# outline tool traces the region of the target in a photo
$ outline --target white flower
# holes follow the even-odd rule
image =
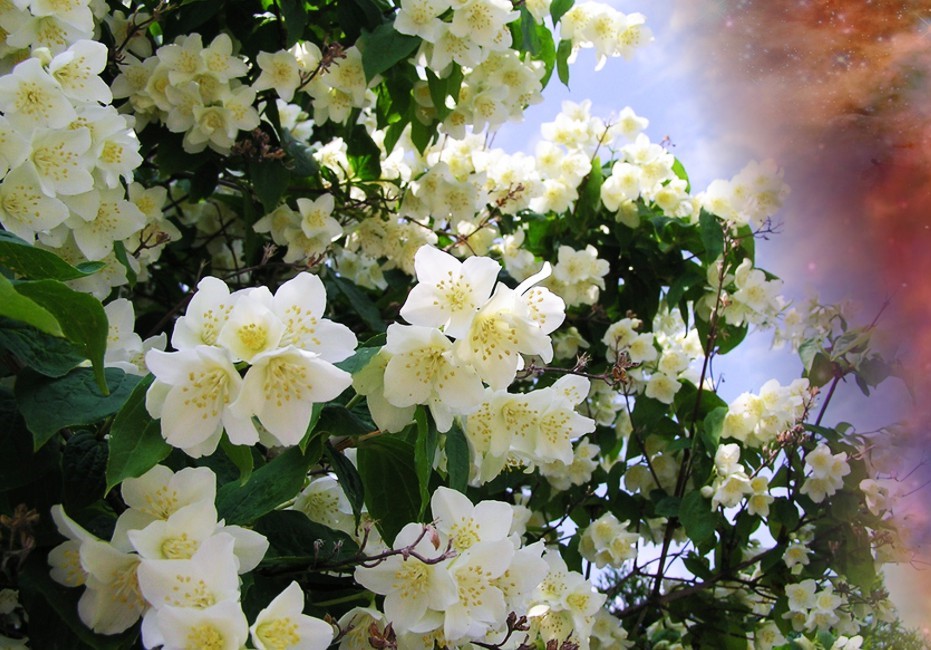
[[[483,392],[481,380],[473,368],[460,362],[453,353],[453,345],[443,333],[432,327],[407,326],[394,323],[388,327],[386,351],[391,356],[385,368],[384,383],[384,398],[394,406],[403,408],[417,404],[428,404],[440,431],[447,431],[451,425],[453,414],[462,415],[474,410],[481,401]]]
[[[143,641],[147,647],[156,647],[161,645],[162,650],[187,650],[191,648],[198,648],[214,650],[241,650],[248,638],[248,623],[237,600],[226,600],[204,609],[165,606],[158,610],[154,618],[154,625],[143,627]]]
[[[47,196],[41,186],[39,178],[31,165],[21,165],[5,176],[0,185],[0,223],[7,230],[27,241],[33,241],[37,233],[50,230],[62,224],[69,216],[68,207],[58,199]]]
[[[254,415],[275,439],[283,446],[292,446],[298,444],[306,432],[314,404],[331,401],[352,383],[351,375],[322,359],[319,355],[290,346],[261,353],[252,359],[252,365],[243,379],[238,399],[231,406],[231,412],[243,421],[249,421]]]
[[[105,542],[91,539],[82,543],[80,550],[81,563],[87,574],[84,592],[78,603],[78,612],[82,622],[99,634],[116,634],[127,629],[136,622],[146,607],[146,602],[142,596],[137,578],[137,569],[141,560],[135,553],[126,553]]]
[[[43,68],[38,58],[29,58],[17,65],[10,74],[0,77],[0,108],[11,124],[27,132],[38,127],[57,129],[65,127],[76,117],[75,109],[63,92],[60,85]]]
[[[146,365],[158,380],[150,386],[146,399],[146,407],[152,418],[161,418],[162,435],[168,443],[196,456],[212,453],[219,441],[219,435],[224,427],[234,444],[256,444],[259,435],[251,421],[250,413],[238,414],[230,408],[240,395],[240,388],[243,382],[226,352],[206,345],[171,353],[151,349],[146,356]]]
[[[532,276],[513,289],[499,284],[493,296],[479,310],[472,319],[467,335],[456,343],[457,352],[461,359],[475,367],[483,381],[495,389],[503,389],[513,381],[517,371],[523,364],[520,354],[536,354],[549,363],[553,354],[551,342],[548,334],[558,327],[564,318],[564,303],[545,289],[539,289],[531,293],[533,285],[550,275],[550,268],[547,263],[541,272]]]
[[[501,267],[496,261],[483,257],[470,257],[463,262],[431,246],[422,246],[415,255],[414,262],[418,284],[412,289],[399,314],[411,324],[443,329],[446,334],[454,338],[459,338],[465,335],[477,311],[489,298]]]
[[[215,345],[220,331],[228,318],[240,294],[231,295],[228,286],[218,278],[207,276],[198,283],[196,292],[188,305],[185,315],[177,320],[172,334],[171,343],[176,349],[181,350],[202,345]]]
[[[454,549],[463,552],[479,542],[499,541],[507,538],[510,531],[514,511],[508,504],[498,501],[482,501],[475,505],[463,494],[451,489],[440,486],[434,493],[431,499],[431,510],[436,521],[437,529],[449,537]]]
[[[289,102],[293,99],[295,91],[301,83],[300,71],[295,55],[286,50],[281,50],[275,53],[259,52],[256,61],[262,72],[251,87],[256,91],[273,89],[282,100]]]
[[[106,65],[108,50],[104,43],[88,40],[80,40],[73,44],[65,51],[55,56],[48,65],[48,72],[60,85],[62,92],[69,98],[78,102],[97,102],[108,105],[112,100],[110,88],[98,75],[103,72]]]
[[[250,630],[253,642],[258,650],[326,650],[333,638],[333,628],[323,621],[303,614],[304,600],[304,593],[297,582],[291,582],[267,607],[260,612]]]
[[[427,564],[412,556],[404,558],[399,555],[393,555],[375,567],[357,567],[354,576],[358,583],[376,593],[385,595],[384,610],[386,616],[398,631],[419,631],[426,619],[435,621],[437,615],[458,600],[456,584],[449,572],[449,561],[445,560],[434,564]],[[402,549],[413,545],[413,550],[425,557],[432,558],[440,555],[442,547],[433,545],[429,532],[424,536],[422,524],[410,523],[401,530],[394,541],[393,549]],[[431,623],[426,629],[433,628]]]
[[[197,552],[188,559],[143,559],[138,568],[138,583],[144,598],[157,610],[165,607],[205,609],[223,601],[239,601],[239,582],[236,557],[233,551],[234,541],[230,535],[214,535],[203,542]]]

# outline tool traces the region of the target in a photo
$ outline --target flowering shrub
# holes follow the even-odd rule
[[[492,0],[310,3],[303,0],[13,1],[0,8],[0,315],[3,537],[1,635],[13,647],[174,648],[489,648],[858,647],[860,630],[890,616],[877,566],[906,557],[891,507],[895,485],[869,451],[881,440],[823,420],[837,383],[850,376],[867,393],[895,369],[869,347],[874,325],[856,328],[835,307],[796,308],[781,296],[782,282],[755,265],[755,244],[788,193],[774,163],[754,164],[700,192],[692,188],[683,163],[644,133],[648,121],[627,107],[613,117],[592,116],[588,102],[565,104],[532,155],[492,149],[484,137],[535,103],[554,73],[563,83],[579,48],[625,58],[652,39],[644,18],[595,3]],[[719,396],[711,360],[738,348],[751,327],[772,332],[801,355],[805,376],[786,387],[772,381],[727,403]]]

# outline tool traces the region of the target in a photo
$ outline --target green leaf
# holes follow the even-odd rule
[[[366,80],[370,81],[399,62],[411,56],[417,50],[422,40],[418,37],[401,34],[395,30],[392,23],[385,23],[378,26],[374,31],[364,34],[361,38],[359,47],[362,52],[362,62]]]
[[[819,387],[823,386],[832,380],[835,375],[835,363],[823,352],[819,352],[814,355],[811,366],[806,375],[811,385]]]
[[[364,502],[364,486],[356,468],[348,458],[342,453],[338,451],[328,442],[324,448],[324,452],[352,509],[357,527],[360,521]]]
[[[544,63],[544,74],[540,82],[543,88],[548,84],[556,65],[556,45],[552,34],[549,29],[539,24],[536,29],[538,35],[539,47],[538,59]]]
[[[39,449],[53,436],[63,428],[96,423],[120,410],[126,402],[140,378],[125,374],[121,369],[106,368],[106,380],[112,389],[108,396],[102,395],[94,380],[93,372],[87,368],[77,368],[62,377],[50,379],[32,372],[24,371],[17,380],[15,392],[23,416],[34,437],[34,449]]]
[[[229,460],[236,466],[239,471],[239,484],[243,485],[248,481],[252,474],[255,460],[252,453],[252,447],[245,445],[234,445],[229,439],[225,432],[220,441],[220,447]]]
[[[522,37],[520,41],[519,49],[528,53],[535,58],[541,49],[541,43],[539,34],[536,28],[537,25],[529,11],[525,5],[520,5],[520,24]]]
[[[419,519],[420,496],[417,476],[414,465],[414,446],[397,435],[388,434],[375,437],[361,443],[358,448],[358,465],[365,491],[365,501],[368,511],[375,521],[385,541],[393,540],[404,525]]]
[[[711,508],[710,500],[706,499],[697,490],[688,493],[682,498],[678,516],[684,527],[686,534],[698,548],[714,540],[716,522],[716,514]]]
[[[109,451],[106,474],[106,488],[107,492],[127,478],[135,478],[143,474],[169,455],[171,448],[162,437],[159,422],[150,417],[145,406],[146,393],[153,380],[151,374],[137,384],[123,406],[117,414],[110,428],[109,443]]]
[[[0,315],[32,326],[39,330],[54,336],[62,336],[62,329],[54,315],[35,302],[17,293],[12,283],[0,273]]]
[[[309,467],[320,459],[305,455],[296,447],[292,447],[266,464],[254,471],[248,482],[242,485],[235,481],[223,485],[219,490],[217,496],[217,508],[219,517],[225,519],[227,524],[239,525],[252,523],[259,517],[273,510],[295,496],[303,487]]]
[[[675,158],[673,163],[672,170],[676,175],[680,179],[686,181],[686,185],[685,192],[688,193],[690,192],[691,188],[689,177],[684,167],[679,159]]]
[[[281,161],[274,160],[259,163],[251,162],[248,166],[249,174],[255,194],[265,211],[270,212],[276,208],[290,181],[290,172]]]
[[[65,506],[70,510],[78,510],[103,497],[106,485],[107,443],[98,439],[94,432],[83,430],[75,433],[67,440],[62,456],[63,493]]]
[[[17,292],[40,305],[57,319],[64,337],[80,346],[83,354],[91,361],[95,377],[102,392],[106,394],[108,389],[104,376],[104,357],[109,329],[108,319],[100,301],[90,295],[76,291],[57,280],[38,280],[18,283],[15,287]]]
[[[724,406],[712,410],[704,419],[701,430],[701,435],[709,454],[713,455],[717,449],[719,445],[725,419],[728,412],[728,407]]]
[[[345,33],[348,42],[354,42],[358,40],[363,30],[371,32],[384,22],[381,10],[372,0],[337,0],[337,13],[339,25]]]
[[[328,566],[351,562],[358,556],[358,545],[346,534],[310,520],[304,513],[293,510],[271,511],[255,521],[254,530],[268,538],[269,548],[261,563],[263,567],[283,567],[292,566],[310,569],[314,569],[321,565]]]
[[[471,464],[470,452],[467,439],[458,423],[454,422],[450,430],[446,433],[445,446],[449,487],[460,492],[465,493],[468,485],[468,481]]]
[[[289,48],[301,39],[304,29],[308,21],[307,11],[303,0],[278,0],[287,38],[286,37],[285,49]]]
[[[183,136],[162,130],[157,141],[156,163],[162,176],[169,177],[177,174],[193,172],[205,163],[211,157],[209,150],[195,154],[185,152],[182,144]]]
[[[378,180],[381,175],[381,150],[371,137],[366,129],[361,125],[355,125],[348,132],[346,137],[347,147],[347,156],[350,162],[353,176],[360,180]]]
[[[429,485],[438,444],[438,432],[428,416],[425,407],[419,406],[415,413],[415,419],[417,426],[417,436],[415,446],[415,468],[418,481],[420,500],[418,519],[423,517],[430,498]]]
[[[574,0],[553,0],[550,6],[550,12],[554,25],[559,22],[562,17],[574,6]]]
[[[113,249],[114,255],[119,263],[124,268],[130,289],[134,288],[137,282],[137,274],[130,262],[126,251],[125,244],[121,241],[116,241],[113,245]]]
[[[572,51],[572,40],[564,39],[558,44],[556,55],[556,67],[559,80],[568,88],[569,86],[569,68],[568,59]]]
[[[18,410],[16,401],[10,391],[0,388],[0,420],[3,424],[0,428],[0,492],[26,485],[42,478],[59,464],[60,453],[57,444],[48,444],[38,451],[34,451],[33,438]]]
[[[61,377],[82,362],[85,358],[74,344],[60,337],[52,336],[23,323],[0,317],[0,350],[4,350],[13,355],[21,365],[41,374],[52,377]]]
[[[353,283],[343,278],[336,276],[331,276],[330,280],[335,287],[347,298],[351,306],[368,327],[370,327],[373,331],[382,332],[386,331],[387,327],[378,309],[369,297]]]
[[[66,262],[53,253],[36,247],[6,231],[0,231],[0,266],[5,267],[19,275],[33,280],[46,279],[52,279],[64,281],[76,279],[91,275],[105,266],[103,262],[88,262],[81,264],[76,267]]]
[[[704,254],[701,259],[708,263],[712,262],[718,258],[723,252],[724,245],[723,230],[719,221],[714,215],[702,209],[699,218],[699,235],[705,250]]]
[[[354,374],[366,367],[374,357],[381,349],[381,347],[359,347],[352,356],[342,361],[335,364],[337,367],[351,374]]]

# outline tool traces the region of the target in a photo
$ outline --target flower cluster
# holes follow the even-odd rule
[[[530,468],[549,465],[546,469],[551,476],[574,464],[576,458],[572,444],[573,439],[595,430],[594,421],[577,413],[574,408],[586,398],[589,387],[589,380],[568,374],[548,387],[525,393],[511,393],[487,389],[478,408],[465,419],[465,431],[473,456],[473,482],[481,484],[491,480],[507,466]],[[589,475],[596,464],[591,464],[588,471]]]
[[[779,434],[793,427],[803,416],[810,401],[809,385],[806,379],[797,379],[788,386],[781,386],[777,380],[769,380],[762,386],[758,395],[747,392],[741,394],[729,404],[728,411],[723,424],[722,437],[735,439],[748,446],[760,448],[776,440]]]
[[[420,37],[423,42],[420,53],[431,70],[444,71],[452,61],[463,67],[474,68],[483,62],[493,53],[509,49],[512,41],[507,25],[519,16],[510,3],[500,0],[469,0],[452,3],[445,0],[402,0],[394,25],[395,29],[401,33]],[[449,16],[448,22],[442,18]]]
[[[621,56],[629,59],[637,49],[653,40],[651,29],[645,27],[646,17],[639,13],[623,14],[609,5],[591,2],[575,4],[561,20],[561,36],[572,41],[574,55],[581,48],[594,48],[597,58],[596,70],[601,68],[609,57]]]
[[[440,486],[430,500],[435,523],[432,527],[411,522],[400,531],[391,547],[398,551],[372,566],[359,566],[355,572],[355,580],[373,592],[384,595],[384,614],[397,632],[420,636],[448,645],[503,636],[508,612],[526,613],[534,591],[547,573],[547,562],[541,557],[544,549],[541,542],[523,548],[520,541],[520,531],[512,531],[513,511],[511,505],[495,501],[483,501],[474,506],[463,494]]]
[[[202,151],[208,147],[222,154],[229,154],[239,132],[252,130],[260,124],[259,115],[252,105],[255,99],[255,90],[242,82],[249,68],[241,57],[233,55],[233,42],[227,34],[219,34],[205,48],[201,35],[194,33],[158,48],[153,56],[141,60],[128,53],[120,64],[121,73],[113,83],[114,98],[126,98],[141,121],[137,126],[141,128],[151,121],[161,121],[171,132],[184,134],[184,150],[193,153]]]
[[[601,200],[607,210],[614,213],[617,221],[633,228],[637,227],[640,221],[638,201],[642,200],[647,205],[659,208],[668,216],[680,218],[691,218],[697,211],[687,190],[688,184],[686,180],[678,177],[674,169],[675,157],[659,144],[652,143],[645,134],[640,133],[634,141],[621,149],[622,156],[613,164],[610,175],[601,187]],[[637,119],[632,115],[631,120]]]
[[[147,392],[146,406],[152,417],[161,418],[161,433],[168,443],[195,457],[214,452],[224,429],[234,445],[252,445],[262,440],[270,445],[294,446],[305,436],[314,404],[331,400],[351,384],[351,375],[333,365],[351,356],[358,342],[348,328],[323,317],[327,297],[321,279],[305,272],[282,284],[274,295],[265,287],[230,292],[224,281],[209,276],[200,282],[184,316],[177,320],[171,342],[177,352],[148,351],[145,362],[156,379]],[[243,378],[235,364],[249,365]],[[253,422],[254,416],[262,426],[261,434]]]
[[[431,246],[424,246],[415,255],[415,269],[418,280],[399,313],[411,325],[395,324],[389,325],[383,359],[385,363],[381,393],[388,404],[401,410],[420,404],[428,405],[440,431],[449,430],[453,416],[470,414],[481,407],[485,383],[495,390],[502,390],[510,384],[523,364],[523,354],[535,354],[547,360],[552,359],[552,346],[548,335],[563,321],[563,302],[548,290],[533,286],[548,274],[548,268],[512,289],[496,281],[501,266],[489,258],[473,257],[461,262]],[[376,412],[376,423],[382,425]]]
[[[807,495],[816,503],[821,503],[825,498],[834,495],[838,489],[843,488],[843,477],[851,472],[846,452],[840,452],[832,455],[830,448],[825,444],[820,444],[804,458],[806,470],[810,471],[799,493]]]
[[[592,562],[600,569],[606,566],[618,568],[626,561],[636,557],[639,534],[628,530],[626,526],[622,525],[612,513],[608,512],[592,522],[590,526],[585,530],[580,539],[579,550],[583,557]]]
[[[754,161],[750,163],[729,180],[718,179],[712,182],[705,191],[698,195],[698,201],[705,210],[720,217],[735,227],[749,226],[754,230],[761,228],[767,220],[779,209],[789,193],[789,189],[782,179],[782,171],[778,169],[774,161],[768,160],[761,163]]]
[[[209,468],[187,468],[175,473],[163,466],[156,466],[138,478],[124,480],[121,491],[128,508],[120,515],[110,542],[98,539],[67,516],[59,505],[51,511],[59,532],[68,539],[49,554],[52,578],[68,587],[85,587],[77,608],[82,621],[96,633],[111,634],[122,632],[142,617],[142,638],[145,648],[242,647],[250,633],[256,648],[288,647],[325,648],[334,635],[330,625],[302,614],[303,594],[294,582],[261,612],[250,629],[240,603],[240,575],[257,567],[268,547],[268,541],[259,533],[218,520],[215,505],[216,477]]]

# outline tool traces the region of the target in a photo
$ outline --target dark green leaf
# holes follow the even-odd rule
[[[698,548],[712,541],[714,537],[716,521],[716,513],[712,511],[710,501],[706,499],[697,491],[693,491],[686,494],[682,499],[678,516],[684,527],[687,535]]]
[[[0,388],[0,428],[0,491],[19,487],[40,479],[57,466],[60,458],[57,444],[49,443],[37,452],[33,450],[33,439],[18,410],[13,394],[5,389]]]
[[[250,163],[248,167],[255,194],[265,211],[270,212],[276,208],[290,181],[290,172],[281,161],[270,160],[259,163]]]
[[[378,309],[369,297],[353,283],[343,278],[336,276],[331,276],[332,282],[337,288],[347,299],[351,306],[367,325],[374,331],[381,332],[385,331],[387,327]]]
[[[279,0],[282,19],[287,37],[285,48],[289,48],[299,41],[302,36],[304,28],[307,23],[307,11],[303,0]]]
[[[450,429],[446,434],[445,447],[449,487],[460,492],[465,493],[467,487],[471,464],[470,452],[468,442],[462,430],[455,421]]]
[[[723,252],[724,245],[723,230],[719,221],[714,215],[704,210],[701,210],[699,221],[699,232],[701,240],[705,250],[702,260],[708,263],[712,262],[718,258]]]
[[[381,151],[364,127],[356,124],[350,131],[347,137],[347,153],[352,169],[353,176],[360,180],[378,180],[381,175]]]
[[[235,481],[223,485],[219,490],[217,496],[217,508],[219,517],[225,519],[227,524],[250,524],[259,517],[271,511],[295,496],[303,487],[309,467],[319,459],[303,455],[298,447],[292,447],[265,465],[254,471],[248,482],[242,485]]]
[[[363,69],[367,80],[370,81],[396,64],[412,55],[421,43],[421,39],[418,37],[401,34],[395,30],[392,23],[385,23],[378,26],[374,31],[364,34],[360,40],[361,44]]]
[[[9,232],[0,230],[0,267],[6,267],[18,275],[34,280],[47,279],[52,279],[64,281],[85,277],[96,272],[106,265],[101,262],[87,262],[76,267],[66,262],[53,253],[43,249],[37,248]]]
[[[177,174],[193,172],[205,163],[210,157],[209,151],[192,154],[185,152],[183,148],[181,135],[167,132],[163,130],[159,135],[157,147],[156,161],[160,174],[166,178]]]
[[[34,301],[19,294],[12,283],[0,273],[0,317],[6,317],[32,326],[43,332],[56,336],[62,336],[62,329],[54,315]]]
[[[356,468],[344,454],[336,450],[331,444],[327,443],[324,448],[324,452],[337,479],[352,508],[357,527],[360,521],[364,500],[364,486]]]
[[[70,510],[77,510],[87,506],[104,496],[106,484],[107,446],[106,442],[98,439],[94,432],[83,430],[75,433],[67,440],[62,456],[63,493],[65,506]]]
[[[243,485],[248,481],[252,474],[254,467],[255,460],[252,453],[252,447],[245,445],[233,445],[226,434],[221,437],[220,447],[229,460],[239,469],[239,484]]]
[[[365,501],[368,511],[375,521],[385,541],[390,543],[405,524],[419,519],[420,496],[417,476],[414,465],[414,446],[397,435],[376,436],[360,444],[358,448],[358,465],[365,491]]]
[[[818,352],[814,356],[809,370],[806,375],[811,385],[819,387],[823,386],[832,380],[835,375],[835,366],[826,353]]]
[[[109,329],[108,319],[100,301],[88,294],[75,291],[58,280],[39,280],[18,283],[15,287],[16,291],[40,305],[57,319],[64,337],[81,346],[82,353],[91,361],[95,377],[102,392],[106,393],[108,388],[104,378],[104,357]]]
[[[664,496],[655,506],[655,512],[657,515],[669,518],[678,516],[680,507],[680,499],[673,496]]]
[[[4,350],[13,355],[21,365],[41,374],[52,377],[61,377],[85,359],[75,345],[65,339],[47,334],[20,322],[0,318],[0,351]]]
[[[426,407],[420,406],[415,411],[415,420],[417,424],[417,436],[415,446],[415,469],[418,481],[420,500],[418,519],[423,517],[430,498],[429,485],[438,444],[438,433],[435,426],[427,415]]]
[[[370,32],[375,31],[384,21],[379,7],[371,0],[337,0],[337,13],[340,26],[344,31],[349,42],[356,42],[363,30]]]
[[[110,428],[109,451],[106,476],[107,480],[106,488],[107,492],[127,478],[139,477],[169,455],[171,448],[162,437],[159,422],[150,417],[145,406],[146,393],[154,378],[150,374],[137,384],[123,406],[117,414]]]
[[[19,376],[16,386],[16,397],[28,427],[34,437],[34,448],[39,449],[62,428],[96,423],[120,410],[126,402],[139,380],[136,376],[126,374],[121,370],[114,368],[106,368],[106,379],[112,391],[109,396],[102,395],[97,386],[90,368],[77,368],[60,378],[47,378],[32,372],[25,371]]]
[[[702,580],[708,580],[713,575],[707,558],[699,556],[691,551],[683,560],[684,565],[693,575]]]
[[[267,538],[270,546],[260,565],[267,567],[296,566],[313,569],[320,565],[335,565],[349,562],[356,558],[359,550],[357,544],[346,534],[310,520],[304,513],[293,510],[271,511],[255,521],[254,530]]]

